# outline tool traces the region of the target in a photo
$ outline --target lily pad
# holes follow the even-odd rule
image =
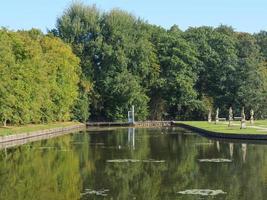
[[[225,194],[227,193],[221,190],[217,190],[205,189],[189,189],[191,190],[187,190],[178,192],[179,194],[194,195],[209,196],[215,196],[221,194]]]
[[[90,189],[85,189],[85,192],[80,194],[82,195],[80,196],[90,195],[103,196],[107,196],[108,195],[107,192],[109,192],[109,189],[94,190]]]
[[[199,162],[206,162],[221,163],[229,163],[233,161],[229,159],[219,158],[215,158],[217,159],[198,159]]]
[[[157,160],[151,159],[145,160],[129,159],[116,159],[112,160],[108,160],[105,162],[112,163],[134,163],[138,162],[151,163],[163,163],[166,161],[164,160]]]
[[[156,160],[151,159],[147,160],[143,160],[142,162],[149,163],[163,163],[166,161],[164,160]]]
[[[140,162],[140,160],[132,159],[115,159],[113,160],[108,160],[105,162],[114,163],[125,163],[134,162],[132,163],[136,162]]]

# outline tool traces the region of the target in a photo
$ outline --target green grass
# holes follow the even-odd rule
[[[65,127],[73,125],[77,125],[81,123],[78,122],[53,122],[55,123],[41,124],[33,124],[20,126],[16,126],[0,127],[0,136],[15,134],[26,133],[28,133],[41,130],[50,129],[54,128]]]
[[[259,121],[255,121],[254,127],[255,126],[259,126],[263,128],[266,128],[266,130],[261,130],[257,128],[252,128],[248,120],[246,124],[248,128],[244,129],[240,129],[240,122],[236,121],[232,122],[237,125],[234,125],[228,128],[228,122],[220,122],[217,124],[213,123],[215,122],[209,123],[205,121],[183,121],[178,123],[181,123],[195,127],[214,132],[222,133],[241,134],[267,134],[267,120],[261,120]]]
[[[266,127],[267,129],[267,120],[256,120],[254,123],[255,126],[259,126]]]

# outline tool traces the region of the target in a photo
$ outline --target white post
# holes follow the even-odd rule
[[[132,107],[132,122],[134,125],[135,121],[135,118],[134,105]]]

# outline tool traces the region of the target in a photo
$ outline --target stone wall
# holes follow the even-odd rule
[[[69,133],[73,131],[77,131],[82,130],[86,128],[85,124],[80,124],[76,125],[73,125],[65,127],[63,127],[48,129],[43,130],[17,134],[4,136],[0,136],[0,149],[6,148],[14,146],[21,145],[26,143],[44,139],[48,139],[54,137],[55,137]]]

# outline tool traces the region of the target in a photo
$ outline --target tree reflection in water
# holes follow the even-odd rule
[[[78,133],[32,143],[18,147],[1,151],[0,170],[0,199],[11,200],[15,199],[24,200],[37,199],[42,200],[53,199],[57,200],[94,199],[142,199],[146,200],[169,199],[200,199],[198,192],[191,194],[177,193],[180,191],[224,191],[224,193],[213,196],[206,196],[205,199],[263,199],[267,194],[267,160],[267,145],[239,143],[231,141],[215,141],[187,132],[182,129],[129,129],[121,128]],[[231,162],[199,162],[198,159],[217,159],[219,158],[231,160]],[[138,162],[106,162],[110,160],[138,160]]]

